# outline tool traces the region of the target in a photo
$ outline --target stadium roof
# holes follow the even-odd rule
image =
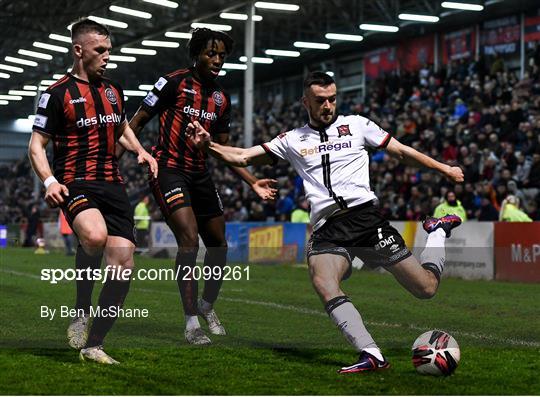
[[[118,66],[108,71],[109,76],[121,83],[125,90],[146,91],[141,85],[153,84],[160,74],[186,66],[189,62],[184,49],[187,39],[165,36],[170,31],[188,33],[193,22],[226,24],[232,27],[229,32],[236,42],[234,51],[228,62],[238,64],[242,63],[239,59],[244,53],[244,21],[220,18],[221,12],[246,13],[249,2],[232,0],[123,0],[116,1],[104,0],[83,1],[61,0],[22,0],[18,1],[0,0],[2,34],[0,38],[0,104],[5,103],[3,96],[11,90],[23,90],[25,86],[42,86],[67,70],[71,65],[71,52],[46,46],[48,44],[69,48],[69,43],[60,41],[53,34],[69,37],[68,25],[79,17],[90,15],[125,23],[127,27],[116,27],[111,25],[114,54],[136,58],[135,62],[125,62],[126,58],[110,61]],[[263,50],[272,49],[301,51],[301,58],[272,56],[274,63],[257,65],[255,78],[256,82],[302,72],[304,65],[313,64],[338,55],[359,53],[397,39],[438,30],[458,29],[489,18],[532,9],[539,4],[534,0],[508,0],[472,1],[485,6],[482,12],[451,10],[441,7],[441,1],[425,0],[293,0],[286,3],[298,4],[298,11],[279,11],[260,8],[255,9],[256,14],[262,16],[262,20],[255,23],[255,56],[268,57]],[[0,119],[25,117],[33,113],[35,97],[23,95],[21,100],[0,106]],[[400,33],[380,33],[361,31],[358,26],[362,23],[376,23],[400,26]],[[397,17],[402,13],[440,16],[439,22],[433,24],[404,21]],[[243,71],[230,69],[223,82],[226,87],[240,87],[243,81]],[[359,34],[364,36],[362,43],[327,39],[325,33]],[[297,41],[327,43],[331,47],[325,50],[297,48],[293,45]],[[168,48],[141,45],[143,40],[164,40],[179,43],[177,48]],[[151,49],[158,51],[156,56],[121,53],[124,47]],[[127,16],[125,8],[141,11],[152,15]],[[45,53],[49,59],[42,59],[27,51]],[[22,59],[27,64],[21,64],[14,58]],[[127,103],[138,103],[140,98]],[[164,1],[170,6],[158,5]]]

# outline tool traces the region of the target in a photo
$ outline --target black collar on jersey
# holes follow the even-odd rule
[[[192,78],[201,84],[202,86],[207,87],[214,88],[217,86],[217,82],[214,80],[205,80],[200,76],[198,71],[197,71],[195,66],[191,66],[188,68],[191,72]]]
[[[101,79],[94,81],[87,81],[77,77],[70,72],[68,72],[67,75],[71,77],[77,81],[81,83],[97,87],[101,86],[103,79]]]

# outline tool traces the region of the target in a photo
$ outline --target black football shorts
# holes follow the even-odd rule
[[[130,203],[126,192],[125,187],[122,183],[101,181],[75,181],[66,185],[69,191],[69,196],[61,207],[68,222],[72,226],[74,220],[78,214],[87,209],[94,208],[98,209],[102,215],[106,223],[108,235],[123,237],[136,244],[136,241],[134,229],[133,208]]]
[[[340,255],[346,258],[349,263],[349,269],[343,279],[350,277],[352,260],[355,256],[360,258],[366,266],[371,268],[391,266],[412,255],[398,231],[382,216],[378,208],[372,201],[352,208],[346,212],[330,217],[324,225],[313,233],[308,244],[307,257],[325,253]]]
[[[169,168],[159,168],[158,177],[150,179],[150,186],[157,202],[166,220],[175,211],[180,208],[191,206],[197,218],[211,218],[223,215],[223,206],[217,190],[208,171],[189,173],[180,170]]]

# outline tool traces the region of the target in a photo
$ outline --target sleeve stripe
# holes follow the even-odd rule
[[[391,137],[391,136],[388,132],[386,136],[378,147],[378,149],[386,148],[390,141]]]
[[[272,165],[276,165],[279,160],[279,157],[271,151],[265,143],[264,142],[261,146],[269,156],[272,160]]]

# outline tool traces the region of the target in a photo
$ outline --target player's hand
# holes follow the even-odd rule
[[[446,177],[450,180],[456,183],[462,183],[464,180],[464,175],[462,169],[459,167],[453,167],[449,166],[447,171],[445,173]]]
[[[209,145],[211,140],[211,135],[202,127],[198,121],[193,121],[188,124],[186,129],[186,133],[190,138],[195,146],[200,149],[203,149]]]
[[[69,197],[69,192],[68,188],[64,185],[57,182],[53,182],[48,188],[45,194],[45,199],[47,203],[51,208],[55,208],[64,203],[65,197]]]
[[[158,166],[157,162],[147,151],[143,149],[142,151],[138,153],[138,157],[137,158],[139,165],[145,164],[149,164],[148,165],[152,174],[154,178],[156,178],[158,174]]]
[[[269,200],[271,201],[276,199],[277,189],[272,186],[278,182],[274,179],[258,179],[252,186],[253,189],[261,199],[265,201]]]

